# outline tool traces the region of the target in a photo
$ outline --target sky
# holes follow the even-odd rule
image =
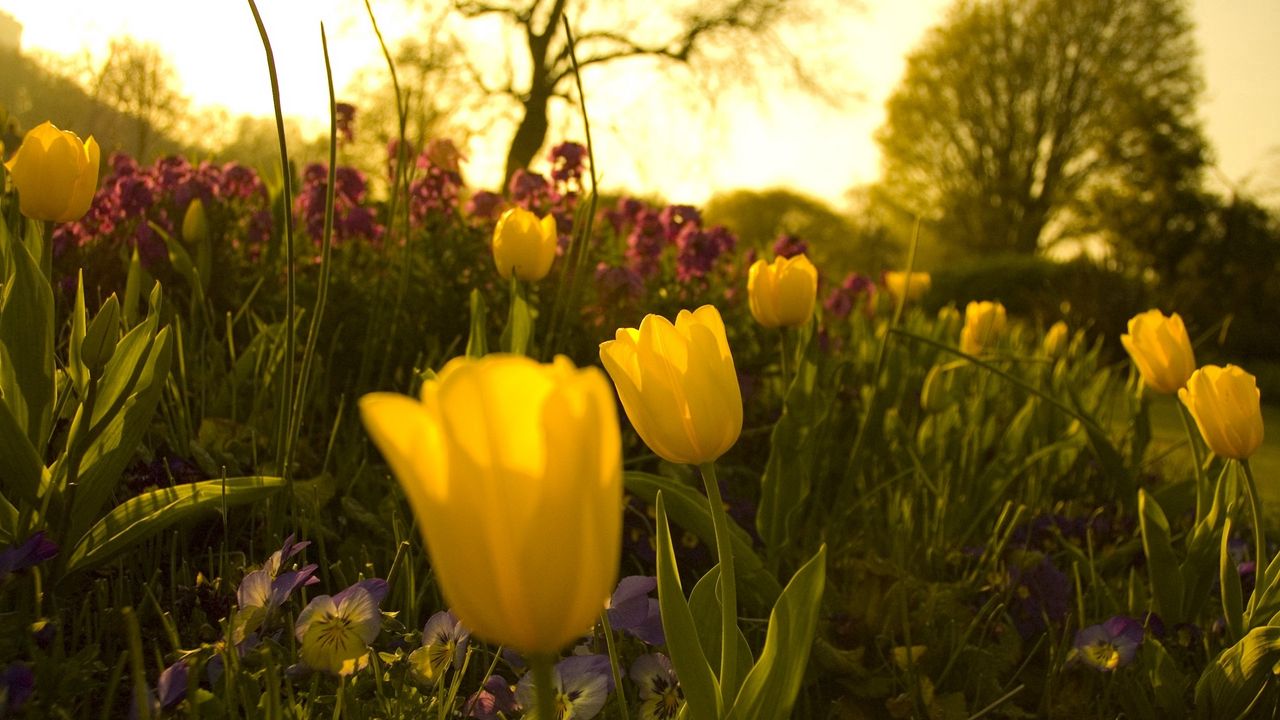
[[[837,81],[846,91],[835,106],[766,79],[761,89],[737,88],[718,98],[714,109],[691,109],[678,76],[652,74],[637,66],[583,75],[598,165],[604,188],[657,193],[672,201],[701,203],[718,190],[790,186],[842,207],[847,189],[877,179],[879,155],[872,135],[884,119],[884,103],[903,73],[905,56],[942,17],[951,0],[863,0],[862,9],[833,17],[816,43],[839,67]],[[271,115],[272,102],[263,51],[247,3],[229,0],[0,0],[0,9],[23,23],[22,49],[65,55],[102,53],[111,37],[127,34],[158,44],[171,60],[195,108],[221,106],[236,114]],[[1280,200],[1280,84],[1274,81],[1274,69],[1280,66],[1280,0],[1193,0],[1192,11],[1206,84],[1200,118],[1215,152],[1217,181]],[[361,0],[258,0],[279,67],[284,112],[310,129],[327,129],[327,96],[319,38],[319,23],[325,23],[339,98],[361,70],[385,67]],[[472,186],[492,188],[500,182],[509,126],[501,126],[502,136],[475,137],[464,150],[470,159],[464,171]],[[401,0],[372,0],[381,28],[392,42],[415,29]],[[582,138],[576,116],[565,115],[551,141]]]

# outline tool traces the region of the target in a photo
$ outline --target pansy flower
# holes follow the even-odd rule
[[[579,655],[569,657],[557,663],[553,670],[555,720],[590,720],[601,711],[612,689],[612,675],[608,657],[603,655]],[[536,705],[536,694],[531,673],[526,673],[517,685],[516,698],[526,710],[523,720],[546,720],[538,717]]]
[[[294,542],[294,535],[290,534],[279,550],[273,552],[261,568],[246,574],[237,590],[239,613],[234,634],[236,642],[240,642],[264,623],[276,609],[280,607],[297,588],[320,582],[314,575],[319,566],[310,564],[294,570],[281,571],[287,561],[309,545],[310,541]]]
[[[323,595],[317,597],[302,610],[295,626],[295,634],[301,645],[301,658],[304,664],[313,669],[341,675],[349,675],[360,669],[367,660],[368,645],[378,636],[381,625],[381,616],[378,605],[385,593],[386,583],[379,580],[380,586],[370,581],[358,583],[333,596]]]
[[[482,689],[471,695],[464,706],[464,717],[473,718],[480,720],[498,720],[500,712],[503,716],[511,716],[518,707],[515,695],[510,685],[504,677],[495,674],[490,676],[485,682]]]
[[[656,578],[649,576],[627,576],[620,581],[612,596],[607,610],[610,624],[615,631],[625,631],[650,645],[665,645],[665,636],[662,627],[658,601],[648,595],[657,588]]]
[[[1132,662],[1143,640],[1144,634],[1142,623],[1135,619],[1125,616],[1114,616],[1102,624],[1084,628],[1076,633],[1071,657],[1080,662],[1098,671],[1111,672]]]
[[[427,683],[436,683],[450,667],[461,667],[469,641],[470,633],[451,611],[440,611],[431,616],[423,627],[422,646],[411,653],[409,659],[411,672],[420,680]]]
[[[667,656],[655,653],[641,656],[631,666],[629,675],[639,688],[640,706],[640,717],[644,720],[668,720],[676,718],[684,703],[684,698],[671,663]]]
[[[23,542],[0,551],[0,582],[11,574],[34,566],[57,555],[59,548],[43,531],[37,531]]]

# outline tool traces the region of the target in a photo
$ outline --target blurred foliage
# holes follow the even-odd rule
[[[1086,329],[1093,335],[1104,339],[1114,354],[1121,352],[1118,337],[1125,332],[1128,319],[1149,306],[1150,294],[1142,281],[1125,273],[1110,269],[1084,258],[1063,262],[1037,256],[1005,254],[968,260],[951,267],[937,269],[932,274],[933,288],[928,299],[934,306],[954,302],[961,308],[969,301],[992,299],[1001,301],[1011,313],[1028,319],[1037,326],[1046,328],[1058,320],[1065,320],[1071,328]]]

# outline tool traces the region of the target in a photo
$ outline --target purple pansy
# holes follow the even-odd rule
[[[1128,616],[1114,616],[1101,624],[1087,627],[1077,632],[1074,639],[1072,657],[1078,661],[1098,671],[1111,672],[1132,662],[1145,637],[1142,622]]]
[[[34,566],[57,555],[59,551],[58,546],[48,537],[44,531],[37,531],[23,542],[0,551],[0,581],[12,574]]]
[[[608,610],[609,621],[614,630],[627,632],[650,645],[663,645],[665,641],[658,601],[648,596],[657,588],[656,578],[649,576],[627,576],[620,581],[611,598]]]

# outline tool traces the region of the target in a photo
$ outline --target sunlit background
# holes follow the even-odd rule
[[[783,74],[768,74],[715,91],[713,102],[684,68],[662,69],[645,61],[624,61],[586,74],[586,93],[604,187],[658,195],[673,201],[701,203],[717,190],[790,186],[842,207],[847,190],[878,178],[878,151],[872,135],[884,120],[884,102],[903,73],[904,57],[943,16],[948,0],[870,1],[809,23],[784,40],[829,60],[831,98],[825,100],[794,86]],[[20,22],[22,52],[91,64],[106,54],[110,38],[128,35],[157,45],[168,57],[194,110],[214,118],[219,109],[230,115],[271,115],[271,96],[262,49],[246,2],[173,2],[169,0],[0,0],[0,9]],[[1273,203],[1280,183],[1280,86],[1272,79],[1280,61],[1280,3],[1273,0],[1195,0],[1192,11],[1206,85],[1200,116],[1217,161],[1213,181],[1243,186]],[[339,99],[356,98],[363,87],[386,82],[386,67],[363,4],[357,0],[263,0],[259,4],[279,62],[283,109],[308,137],[327,128],[327,98],[318,27],[325,22]],[[471,186],[499,187],[506,145],[514,128],[515,103],[465,139],[466,175]],[[405,0],[377,0],[372,4],[389,44],[426,34],[421,16]],[[490,44],[496,64],[501,53],[491,22],[454,20],[449,29],[471,43]],[[582,138],[580,119],[562,102],[553,112],[549,143]]]

